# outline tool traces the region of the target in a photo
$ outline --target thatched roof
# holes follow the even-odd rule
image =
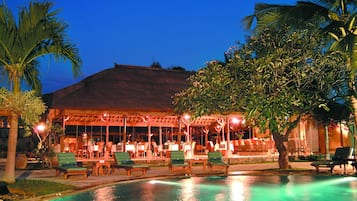
[[[45,100],[49,109],[47,117],[53,122],[62,122],[68,125],[99,125],[120,126],[124,125],[137,126],[156,126],[179,127],[181,115],[174,113],[174,109],[172,103],[174,95],[189,86],[188,78],[193,72],[146,67],[139,66],[119,65],[115,64],[114,68],[107,69],[88,77],[77,83],[44,96]],[[190,121],[191,126],[211,125],[213,121],[216,122],[217,116],[203,116]]]
[[[188,86],[187,78],[193,73],[191,72],[146,67],[123,65],[119,65],[115,64],[114,68],[107,69],[88,77],[77,83],[68,87],[56,91],[52,94],[47,95],[48,101],[47,105],[51,108],[63,109],[100,110],[135,111],[148,111],[173,112],[172,98],[175,94]]]

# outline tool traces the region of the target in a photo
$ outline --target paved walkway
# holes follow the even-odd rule
[[[89,175],[87,179],[86,179],[81,176],[71,176],[65,181],[62,174],[59,176],[55,176],[55,169],[27,170],[16,170],[16,174],[17,178],[37,179],[67,184],[75,186],[77,190],[81,190],[106,185],[113,183],[139,179],[144,179],[166,177],[180,175],[184,175],[184,172],[181,173],[177,171],[173,173],[170,172],[167,166],[159,166],[155,167],[150,167],[146,175],[142,176],[140,171],[138,172],[134,171],[131,176],[127,176],[125,170],[121,169],[116,169],[115,172],[110,175],[103,175],[99,176]],[[291,174],[316,174],[314,168],[309,164],[312,162],[292,162],[290,163],[293,169],[292,171],[278,171],[278,162],[264,162],[266,163],[246,164],[240,164],[230,165],[228,175],[253,175],[257,174],[264,175]],[[192,175],[203,176],[213,174],[221,174],[224,172],[215,169],[211,173],[206,167],[205,171],[201,165],[197,165],[192,167]],[[343,174],[343,168],[336,166],[334,170],[334,174]],[[352,167],[348,165],[347,170],[347,175],[354,175],[354,171]],[[322,168],[320,174],[330,175],[327,168]],[[3,173],[4,169],[4,164],[0,164],[0,177]],[[38,200],[47,200],[43,198],[38,198]]]

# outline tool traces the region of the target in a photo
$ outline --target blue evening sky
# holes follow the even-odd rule
[[[176,66],[181,66],[188,70],[197,70],[205,66],[206,62],[214,59],[223,60],[225,51],[239,41],[244,42],[244,37],[249,33],[243,29],[241,21],[244,17],[253,13],[255,3],[259,2],[283,4],[294,4],[297,0],[138,0],[134,1],[126,0],[52,0],[55,4],[54,8],[62,10],[59,15],[69,26],[67,32],[71,39],[78,47],[83,61],[82,70],[83,74],[77,79],[73,78],[70,64],[64,63],[56,63],[50,58],[45,58],[41,65],[41,77],[44,93],[52,92],[70,85],[88,76],[108,68],[112,68],[114,63],[132,65],[149,66],[154,62],[158,62],[165,68]],[[17,15],[17,8],[29,5],[30,0],[3,0],[13,11],[14,15]]]

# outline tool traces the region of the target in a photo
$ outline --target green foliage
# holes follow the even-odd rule
[[[68,190],[73,190],[74,188],[73,186],[69,185],[52,182],[45,181],[41,180],[36,180],[20,179],[15,181],[17,182],[8,186],[8,187],[14,191],[22,192],[35,195],[38,196],[61,192]]]
[[[266,29],[250,39],[246,47],[249,51],[255,52],[256,58],[248,60],[252,60],[244,67],[252,69],[251,75],[245,83],[249,89],[249,94],[245,94],[246,98],[246,107],[250,117],[263,129],[268,128],[274,133],[284,133],[287,129],[295,125],[291,123],[295,116],[300,116],[309,113],[315,108],[322,104],[327,104],[328,100],[335,98],[333,95],[342,90],[341,86],[345,86],[348,73],[345,71],[346,67],[343,64],[345,60],[344,53],[336,52],[323,53],[323,47],[319,42],[321,37],[318,30],[314,29],[313,26],[308,29],[302,30],[297,30],[293,32],[289,31],[289,26],[284,29]]]
[[[54,3],[48,2],[31,2],[28,7],[22,7],[19,11],[18,20],[14,17],[9,9],[4,5],[0,5],[0,66],[6,71],[9,81],[13,83],[13,90],[16,91],[20,89],[19,80],[25,81],[28,85],[38,93],[41,91],[41,84],[39,80],[39,65],[38,58],[49,55],[53,55],[56,61],[64,61],[68,60],[72,63],[72,67],[75,77],[80,73],[81,61],[78,50],[71,42],[65,32],[67,25],[61,20],[57,16],[58,11],[52,9]]]
[[[46,109],[46,107],[41,99],[35,95],[34,91],[17,93],[13,93],[8,91],[4,88],[0,88],[0,109],[2,110],[14,112],[18,114],[21,118],[25,124],[25,129],[29,135],[30,128],[38,122],[40,118],[40,115],[44,113]]]
[[[55,123],[51,125],[50,128],[50,133],[56,135],[60,136],[65,134],[63,127],[62,128],[61,124],[57,123]]]
[[[283,135],[296,125],[295,118],[311,112],[313,108],[326,103],[342,90],[347,73],[343,64],[345,60],[344,54],[337,52],[323,53],[323,46],[319,43],[321,36],[311,23],[310,29],[290,32],[288,28],[276,30],[267,29],[252,36],[245,45],[240,45],[226,53],[227,63],[223,64],[215,61],[210,63],[190,78],[190,87],[175,96],[174,103],[177,113],[189,112],[199,116],[206,114],[222,114],[232,112],[245,112],[249,121],[264,130],[269,128],[271,132]]]
[[[160,63],[156,61],[154,61],[150,66],[153,68],[160,68],[161,70],[162,67]]]
[[[39,60],[41,57],[52,56],[57,61],[67,61],[71,62],[74,76],[79,76],[80,70],[81,60],[79,56],[79,52],[75,45],[72,43],[66,33],[67,24],[58,17],[58,10],[53,10],[53,3],[46,1],[31,1],[28,6],[21,7],[18,12],[18,16],[14,16],[9,8],[4,4],[0,4],[0,71],[4,72],[14,94],[4,97],[3,103],[10,111],[17,112],[12,114],[10,120],[12,123],[9,133],[8,144],[17,143],[18,127],[17,114],[21,114],[21,118],[28,125],[32,125],[45,108],[32,94],[25,93],[21,93],[22,87],[22,83],[25,83],[39,95],[41,91]],[[16,147],[8,146],[8,158],[3,179],[8,182],[15,182],[15,166],[13,162],[15,157]],[[28,132],[30,127],[26,127]],[[19,108],[15,108],[16,104]]]
[[[191,87],[179,93],[175,94],[175,98],[174,101],[176,112],[181,113],[186,112],[196,114],[196,116],[200,116],[206,114],[219,113],[223,113],[231,111],[235,106],[234,101],[235,101],[233,88],[233,79],[231,79],[229,69],[225,68],[222,63],[216,61],[212,61],[205,68],[200,70],[189,78],[190,84],[191,82]]]
[[[320,41],[325,44],[325,51],[327,50],[340,51],[346,54],[345,66],[350,72],[349,76],[348,91],[346,86],[345,94],[349,95],[353,99],[351,95],[357,96],[356,88],[357,56],[357,24],[356,20],[357,14],[356,0],[322,0],[318,1],[299,1],[294,5],[289,5],[267,4],[257,3],[253,14],[246,17],[243,21],[247,28],[251,28],[253,24],[256,24],[255,31],[262,32],[268,27],[272,29],[280,29],[289,24],[289,31],[308,29],[310,25],[306,22],[312,21],[315,22],[320,31],[321,40]],[[355,119],[356,124],[357,122],[357,105],[353,104]],[[252,22],[256,19],[255,23]]]

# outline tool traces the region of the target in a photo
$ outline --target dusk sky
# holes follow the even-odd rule
[[[239,41],[244,42],[244,37],[249,33],[243,29],[241,21],[244,17],[253,13],[255,3],[259,2],[283,4],[294,4],[297,0],[138,0],[134,1],[114,0],[52,0],[55,4],[54,9],[60,9],[59,17],[69,25],[67,32],[72,41],[78,47],[83,61],[82,70],[83,74],[75,80],[72,75],[70,64],[62,63],[55,63],[53,59],[45,58],[41,65],[41,77],[44,94],[66,87],[83,79],[88,76],[108,68],[112,68],[114,63],[121,64],[144,66],[149,66],[154,62],[159,62],[164,69],[174,66],[181,66],[188,70],[197,70],[205,66],[206,62],[216,59],[223,61],[225,51]],[[1,0],[13,10],[14,15],[17,15],[18,8],[29,5],[30,0]]]

